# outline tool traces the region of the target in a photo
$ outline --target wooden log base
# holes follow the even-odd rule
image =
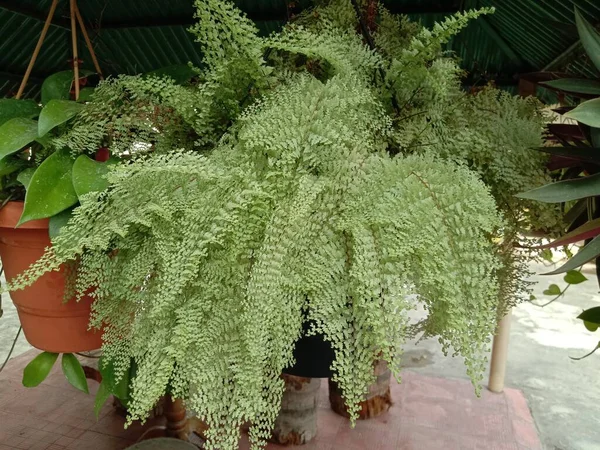
[[[377,377],[376,382],[369,386],[368,393],[364,401],[360,402],[360,409],[358,415],[358,419],[365,420],[379,416],[388,411],[392,404],[390,386],[391,373],[384,361],[376,361],[374,364],[374,375]],[[331,407],[334,412],[345,417],[350,417],[343,398],[341,390],[335,382],[329,379],[329,398]]]
[[[282,376],[285,383],[285,390],[282,399],[282,404],[280,412],[276,420],[274,429],[272,435],[271,442],[283,445],[301,445],[307,443],[315,437],[317,432],[317,420],[318,398],[320,388],[321,380],[316,378],[307,378],[284,374]]]

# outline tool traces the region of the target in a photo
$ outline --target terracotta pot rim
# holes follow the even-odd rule
[[[10,201],[5,206],[0,209],[0,228],[10,228],[15,229],[23,212],[24,205],[24,201]],[[49,219],[40,219],[38,220],[33,220],[25,223],[19,226],[18,229],[49,229]]]

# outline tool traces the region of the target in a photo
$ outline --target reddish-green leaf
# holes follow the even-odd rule
[[[595,238],[581,249],[561,267],[551,272],[546,273],[545,275],[553,275],[567,272],[576,269],[600,255],[600,236],[596,236]]]
[[[577,242],[585,240],[600,235],[600,218],[588,222],[574,230],[551,242],[537,247],[538,249],[551,248],[568,245]]]

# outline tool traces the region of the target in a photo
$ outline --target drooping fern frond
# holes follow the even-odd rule
[[[89,139],[109,139],[113,148],[128,148],[135,142],[151,142],[154,150],[110,170],[107,190],[86,195],[47,253],[27,272],[10,281],[10,289],[23,289],[43,273],[71,262],[75,274],[70,287],[79,296],[89,292],[94,298],[91,326],[104,329],[104,356],[116,366],[117,379],[134,363],[128,420],[143,419],[165,393],[180,398],[209,425],[207,449],[235,450],[238,445],[240,425],[251,422],[250,437],[255,449],[266,441],[277,415],[283,389],[280,373],[294,363],[293,350],[307,320],[312,333],[321,333],[335,350],[334,379],[341,388],[353,420],[372,378],[372,362],[383,357],[398,376],[403,342],[410,333],[407,312],[421,305],[428,313],[420,329],[440,339],[444,350],[462,355],[475,386],[482,377],[486,350],[505,297],[520,292],[519,261],[511,252],[517,224],[529,221],[525,213],[513,220],[507,211],[521,207],[509,194],[527,184],[526,169],[543,178],[542,161],[525,150],[535,140],[541,120],[533,103],[486,91],[472,98],[461,90],[461,70],[440,46],[483,11],[460,14],[427,32],[383,11],[373,51],[356,32],[357,14],[348,0],[328,0],[277,35],[262,40],[253,25],[225,0],[197,0],[199,24],[192,28],[206,52],[198,83],[179,87],[167,81],[126,77],[106,82],[77,119],[68,144],[76,151],[86,151],[83,129],[99,127]],[[130,126],[133,117],[143,125]]]

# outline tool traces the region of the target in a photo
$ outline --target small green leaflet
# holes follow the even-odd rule
[[[551,284],[548,288],[549,289],[544,290],[543,293],[544,295],[555,296],[560,295],[562,292],[559,286],[555,284]]]
[[[23,386],[28,387],[33,387],[37,386],[42,382],[43,382],[50,372],[54,364],[58,357],[58,353],[43,352],[34,358],[24,369],[22,381]]]

